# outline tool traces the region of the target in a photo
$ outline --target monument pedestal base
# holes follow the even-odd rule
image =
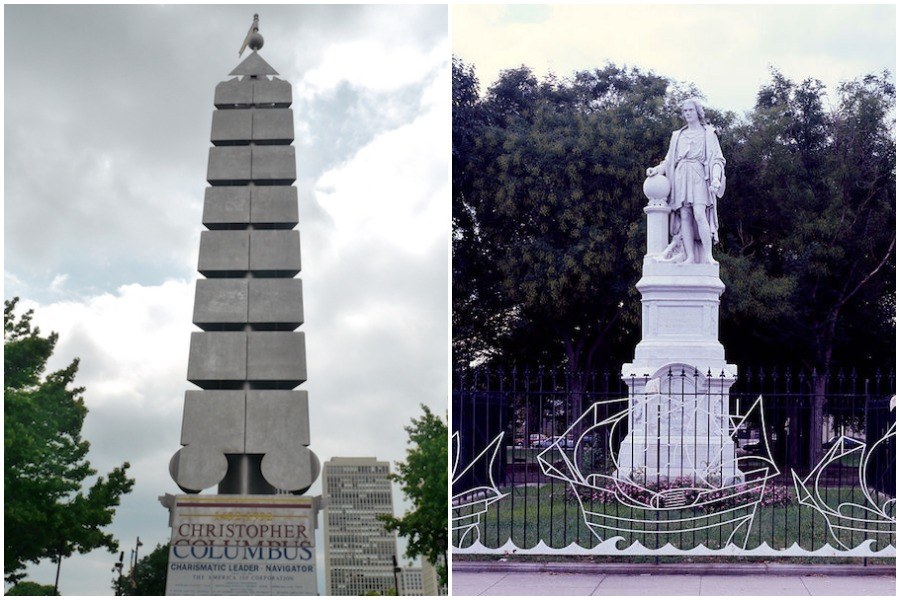
[[[244,596],[299,595],[318,595],[315,548],[315,532],[321,497],[268,495],[167,495],[159,499],[169,509],[172,532],[165,595]]]
[[[642,339],[635,349],[635,361],[623,367],[623,377],[649,375],[665,364],[679,362],[690,366],[704,374],[720,375],[718,371],[726,366],[724,349],[718,338],[718,319],[719,299],[725,288],[720,278],[718,264],[659,263],[649,257],[644,260],[642,279],[636,285],[642,297]]]
[[[734,381],[735,366],[723,363],[716,365],[719,374],[709,377],[691,365],[678,362],[662,365],[639,377],[630,376],[632,365],[624,365],[622,377],[629,389],[628,433],[619,448],[616,477],[643,485],[663,480],[689,479],[692,483],[715,487],[743,482],[745,478],[735,464],[735,445],[729,434],[729,390]]]
[[[718,307],[724,285],[719,277],[719,264],[661,263],[649,255],[644,261],[643,276],[637,285],[642,297],[642,341],[636,346],[634,362],[623,365],[621,376],[629,389],[629,409],[628,432],[619,448],[617,477],[642,485],[664,480],[687,479],[692,483],[715,487],[742,482],[745,478],[735,463],[735,445],[729,434],[729,389],[736,379],[737,366],[725,363],[724,349],[718,338]]]

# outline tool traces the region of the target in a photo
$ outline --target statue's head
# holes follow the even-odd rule
[[[705,123],[705,115],[704,110],[698,98],[693,97],[685,100],[681,103],[682,114],[684,117],[684,110],[686,109],[693,108],[697,118],[701,123]]]

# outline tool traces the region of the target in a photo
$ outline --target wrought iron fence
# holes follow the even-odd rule
[[[561,370],[511,370],[478,369],[455,374],[452,407],[454,453],[452,539],[455,553],[616,554],[751,554],[773,556],[894,556],[896,543],[894,374],[839,372],[827,374],[785,369],[745,369],[735,382],[723,383],[724,374],[670,371],[636,395],[616,372],[574,373]]]

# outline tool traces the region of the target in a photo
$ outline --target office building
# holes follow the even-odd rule
[[[403,567],[399,575],[400,589],[399,595],[408,596],[424,596],[423,575],[421,567]]]
[[[397,552],[396,535],[387,531],[377,517],[381,515],[393,515],[391,484],[389,477],[389,463],[368,457],[336,457],[324,463],[322,484],[325,504],[323,527],[325,547],[326,595],[364,595],[370,591],[385,594],[396,588],[393,559]]]

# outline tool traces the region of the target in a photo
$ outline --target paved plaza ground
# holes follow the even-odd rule
[[[896,597],[896,574],[894,566],[807,565],[715,565],[665,565],[514,563],[454,562],[451,582],[452,596],[791,596]]]

